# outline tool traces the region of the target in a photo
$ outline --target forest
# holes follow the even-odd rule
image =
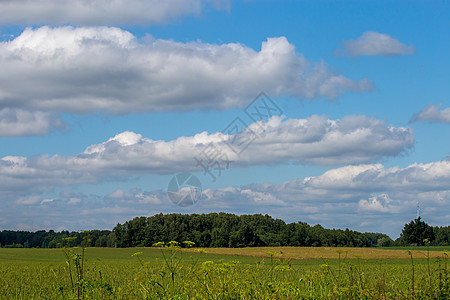
[[[41,230],[36,232],[4,230],[0,232],[0,247],[25,248],[54,248],[79,245],[83,239],[88,241],[88,246],[95,247],[149,247],[158,242],[180,241],[193,241],[197,247],[250,247],[273,246],[297,246],[318,247],[322,246],[337,247],[382,247],[416,245],[421,245],[426,238],[432,245],[449,245],[450,239],[450,226],[442,227],[433,227],[418,218],[405,225],[399,238],[394,241],[388,235],[381,233],[364,233],[347,229],[327,229],[319,225],[312,226],[304,222],[288,223],[270,216],[261,214],[245,215],[237,215],[226,213],[192,214],[161,214],[148,217],[137,217],[122,224],[117,224],[113,230],[65,231],[58,232]],[[66,239],[70,237],[75,239]]]

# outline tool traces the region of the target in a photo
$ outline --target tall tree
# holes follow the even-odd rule
[[[405,225],[402,231],[401,235],[407,243],[412,244],[421,245],[425,245],[424,240],[427,239],[431,242],[433,241],[435,237],[434,232],[432,227],[418,217],[418,218]]]

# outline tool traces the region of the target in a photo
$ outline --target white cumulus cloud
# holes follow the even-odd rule
[[[274,117],[263,123],[254,123],[248,127],[256,134],[245,131],[254,141],[239,155],[231,149],[236,139],[248,141],[248,137],[242,137],[241,133],[231,134],[202,132],[192,136],[183,136],[171,141],[153,140],[136,133],[128,131],[120,133],[104,142],[88,146],[84,152],[72,156],[48,155],[33,157],[6,156],[0,159],[0,195],[22,195],[30,192],[43,192],[50,191],[55,187],[115,180],[141,174],[172,174],[181,172],[204,171],[198,161],[205,163],[208,157],[215,156],[219,165],[211,165],[212,171],[217,174],[217,168],[258,166],[280,163],[331,165],[356,164],[376,161],[384,157],[395,156],[406,152],[414,145],[414,136],[411,129],[391,126],[380,120],[363,116],[350,116],[337,120],[330,120],[326,117],[315,115],[305,119],[283,119],[283,117]],[[127,197],[120,191],[115,191],[109,198]],[[154,201],[144,197],[141,201]],[[356,166],[348,168],[361,168]]]
[[[226,109],[242,107],[263,90],[275,96],[290,95],[299,98],[313,98],[324,97],[332,99],[348,91],[363,91],[372,89],[372,84],[366,79],[355,81],[330,71],[323,62],[316,64],[310,63],[300,54],[296,53],[294,46],[284,37],[270,38],[263,42],[260,52],[243,45],[232,43],[219,45],[197,42],[183,43],[167,40],[156,40],[148,38],[143,42],[128,32],[114,27],[59,27],[53,28],[44,26],[36,29],[28,28],[14,40],[0,43],[0,64],[2,68],[0,75],[0,107],[18,108],[28,110],[81,113],[101,112],[114,114],[139,113],[155,111],[186,111],[200,109]]]

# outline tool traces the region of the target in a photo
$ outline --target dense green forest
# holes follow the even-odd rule
[[[347,229],[326,229],[319,225],[311,226],[303,222],[287,223],[279,219],[275,219],[268,215],[257,214],[240,216],[226,213],[211,213],[186,215],[180,214],[159,214],[149,217],[137,217],[122,224],[117,224],[113,230],[97,230],[77,232],[63,231],[59,232],[42,230],[36,232],[3,230],[0,234],[0,247],[40,247],[53,248],[66,246],[70,242],[70,246],[77,246],[84,239],[88,241],[88,246],[101,247],[126,247],[151,246],[155,243],[162,241],[193,241],[199,247],[246,247],[269,246],[317,246],[378,247],[401,246],[415,244],[419,245],[423,244],[423,239],[428,239],[432,245],[448,245],[450,241],[450,226],[442,227],[431,227],[419,218],[404,226],[401,236],[395,241],[385,234],[379,233],[362,233]],[[75,239],[65,239],[69,237],[75,237]]]

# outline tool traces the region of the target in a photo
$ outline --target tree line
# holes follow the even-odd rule
[[[197,247],[247,247],[270,246],[307,246],[318,247],[322,246],[339,247],[383,247],[412,245],[410,244],[422,245],[424,239],[430,240],[431,245],[448,245],[450,241],[450,227],[431,227],[419,218],[405,225],[399,238],[394,241],[386,234],[378,233],[362,233],[354,230],[328,229],[324,228],[320,225],[311,226],[304,222],[288,223],[270,216],[258,214],[240,216],[227,213],[210,213],[208,214],[159,214],[149,217],[137,217],[122,224],[117,224],[112,231],[106,230],[97,230],[78,232],[63,231],[59,232],[42,230],[36,232],[3,230],[0,234],[0,247],[38,247],[53,248],[67,246],[77,246],[84,239],[88,240],[88,246],[99,247],[148,247],[158,242],[181,241],[193,241]],[[71,237],[76,239],[66,239]]]
[[[47,231],[41,230],[35,232],[4,230],[0,232],[0,247],[13,248],[58,248],[66,246],[79,246],[85,237],[89,242],[88,246],[95,247],[114,247],[115,243],[114,234],[109,230],[76,231],[71,232],[67,231],[56,232],[52,230]],[[69,238],[76,238],[74,239],[67,239]]]

